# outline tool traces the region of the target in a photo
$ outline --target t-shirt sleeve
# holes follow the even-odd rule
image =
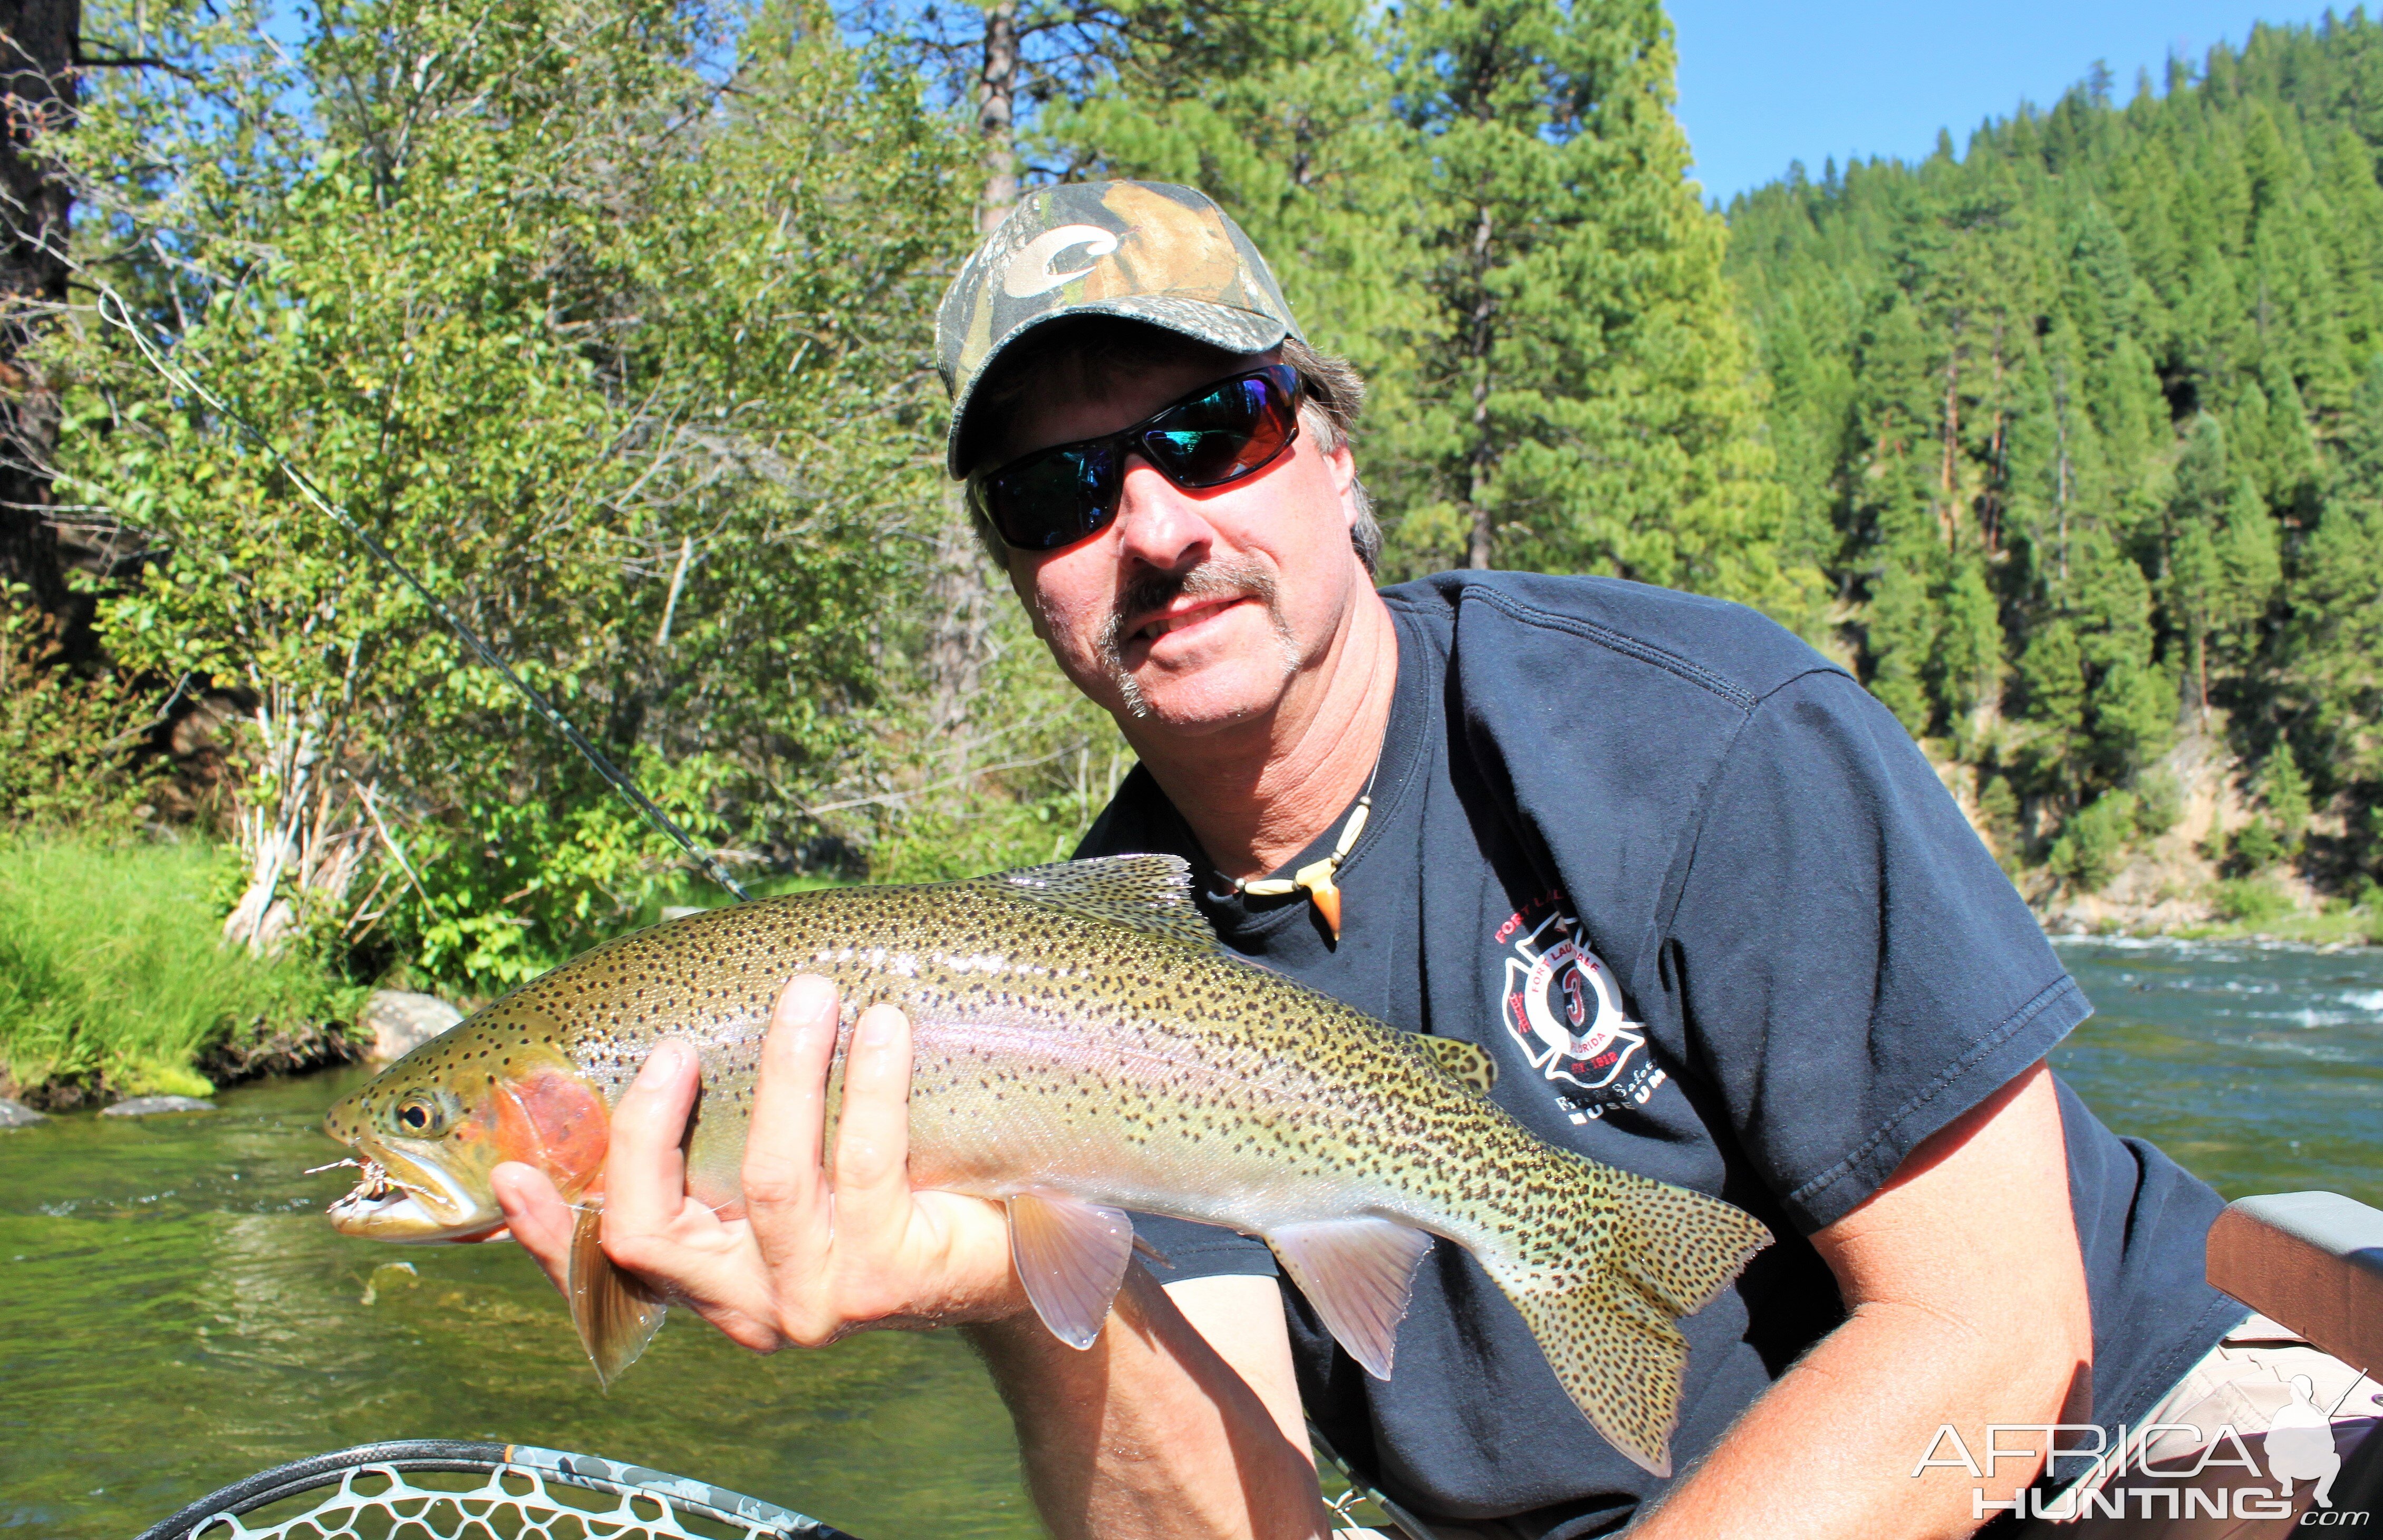
[[[1723,1098],[1743,1151],[1808,1234],[1841,1218],[1883,1184],[1915,1146],[2040,1059],[2090,1011],[2032,917],[1898,721],[1852,679],[1819,670],[1789,682],[1759,702],[1727,750],[1706,796],[1669,933],[1689,1050]]]

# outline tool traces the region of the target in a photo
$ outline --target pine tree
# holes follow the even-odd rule
[[[1418,471],[1392,537],[1410,564],[1507,562],[1555,571],[1598,571],[1741,598],[1790,612],[1804,607],[1805,578],[1780,567],[1776,548],[1787,505],[1772,478],[1744,342],[1720,276],[1724,232],[1685,178],[1687,145],[1670,112],[1673,52],[1669,27],[1653,0],[1589,8],[1546,0],[1426,0],[1399,13],[1397,84],[1399,112],[1417,140],[1414,214],[1431,314],[1417,343],[1416,413],[1404,433]]]

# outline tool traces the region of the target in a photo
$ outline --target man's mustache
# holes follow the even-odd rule
[[[1121,648],[1134,622],[1185,598],[1195,600],[1220,598],[1252,598],[1262,603],[1271,615],[1278,612],[1278,589],[1272,571],[1250,558],[1230,558],[1207,562],[1181,573],[1148,574],[1133,581],[1121,592],[1103,630],[1101,643],[1105,659],[1114,671],[1122,667]]]

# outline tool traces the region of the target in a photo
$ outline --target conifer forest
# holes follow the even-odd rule
[[[1057,679],[941,474],[933,306],[974,240],[1035,184],[1118,175],[1192,183],[1216,196],[1270,256],[1310,339],[1367,376],[1358,465],[1386,531],[1385,582],[1465,564],[1614,574],[1754,604],[1854,670],[1927,749],[2016,881],[2046,906],[2100,890],[2210,803],[2179,913],[2246,920],[2290,906],[2383,912],[2383,28],[2357,10],[2312,29],[2272,28],[2124,87],[2100,74],[1910,163],[1804,166],[1721,208],[1699,190],[1672,105],[1674,43],[1657,0],[328,0],[315,9],[233,0],[88,0],[6,78],[13,124],[0,163],[18,237],[0,277],[0,835],[17,844],[203,844],[212,924],[249,953],[485,997],[703,887],[697,871],[440,620],[434,595],[748,884],[942,877],[1064,856],[1131,762],[1112,728]]]

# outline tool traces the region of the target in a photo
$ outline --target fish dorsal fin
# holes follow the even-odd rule
[[[1278,1226],[1264,1235],[1287,1271],[1340,1344],[1376,1379],[1389,1379],[1397,1328],[1408,1308],[1414,1268],[1432,1243],[1431,1235],[1383,1218],[1362,1217]]]
[[[631,1275],[619,1268],[601,1251],[601,1204],[590,1199],[578,1208],[568,1256],[566,1286],[573,1319],[602,1386],[607,1386],[645,1350],[662,1321],[668,1306]]]
[[[1075,1349],[1089,1349],[1100,1333],[1136,1243],[1131,1221],[1122,1211],[1052,1191],[1014,1194],[1006,1201],[1014,1263],[1030,1301],[1052,1333]]]
[[[1191,901],[1191,868],[1182,858],[1168,855],[1130,855],[1070,861],[1001,872],[977,880],[1015,898],[1145,932],[1215,949],[1219,945],[1212,928]]]
[[[1405,1040],[1468,1090],[1486,1098],[1494,1088],[1498,1076],[1496,1061],[1480,1046],[1456,1039],[1410,1034]]]

